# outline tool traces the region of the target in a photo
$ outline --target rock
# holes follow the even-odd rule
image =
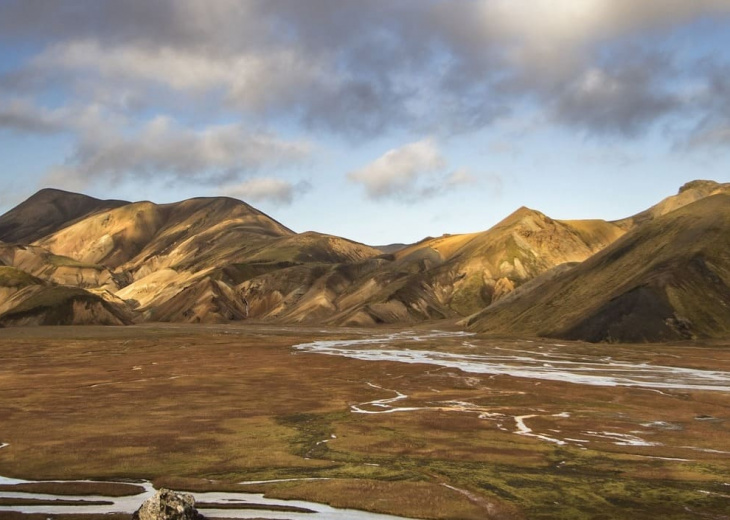
[[[195,499],[191,494],[181,493],[161,488],[154,496],[145,501],[137,511],[133,514],[133,520],[204,520],[203,516],[199,514],[195,507]]]

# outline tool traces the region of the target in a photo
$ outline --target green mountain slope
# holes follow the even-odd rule
[[[539,285],[532,290],[504,304],[489,307],[465,320],[466,326],[473,331],[506,334],[528,334],[592,341],[657,341],[709,337],[726,337],[730,332],[730,195],[716,194],[699,200],[646,222],[582,264]]]

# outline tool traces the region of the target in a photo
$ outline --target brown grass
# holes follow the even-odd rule
[[[296,353],[289,346],[315,338],[347,336],[346,330],[325,334],[316,329],[276,329],[248,324],[244,326],[152,326],[117,328],[51,328],[4,330],[0,346],[0,441],[10,445],[0,451],[0,471],[4,476],[40,479],[109,478],[147,478],[173,489],[264,491],[271,496],[328,502],[336,506],[366,509],[421,518],[441,519],[502,517],[549,518],[686,518],[688,510],[697,515],[726,515],[727,503],[720,498],[730,469],[730,456],[682,448],[686,446],[730,452],[730,396],[720,392],[653,391],[630,388],[592,387],[566,383],[474,374],[421,365],[364,362],[337,357]],[[730,370],[730,351],[722,345],[692,345],[614,348],[613,354],[646,361]],[[575,444],[562,446],[515,434],[514,415],[538,415],[527,422],[535,433],[586,440],[585,431],[640,432],[641,437],[661,444],[649,447],[618,446],[609,439],[591,438],[585,450]],[[368,381],[409,395],[400,405],[428,408],[415,412],[374,415],[352,414],[349,406],[395,395],[367,385]],[[504,416],[492,420],[478,419],[478,414],[450,410],[443,402],[459,399]],[[240,487],[237,482],[298,477],[332,479]],[[655,420],[677,425],[673,430],[642,426]],[[567,347],[574,355],[600,347],[572,344]],[[714,416],[715,420],[695,420],[700,415]],[[687,462],[658,458],[686,458]],[[571,417],[552,416],[567,411]]]

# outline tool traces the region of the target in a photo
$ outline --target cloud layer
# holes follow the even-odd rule
[[[0,6],[0,45],[17,53],[0,71],[0,130],[38,134],[65,133],[76,139],[73,149],[55,174],[82,181],[94,177],[118,179],[156,172],[222,187],[245,181],[254,172],[299,163],[311,154],[311,137],[281,137],[273,128],[287,127],[287,135],[344,137],[351,142],[397,133],[408,136],[412,144],[397,148],[350,176],[374,199],[403,197],[447,161],[426,134],[440,139],[481,131],[513,113],[595,138],[632,138],[670,126],[676,143],[688,150],[730,146],[730,110],[725,102],[728,92],[724,58],[711,50],[686,52],[677,34],[695,24],[718,33],[730,20],[730,0],[398,0],[307,0],[218,0],[212,3],[192,0],[4,1]]]

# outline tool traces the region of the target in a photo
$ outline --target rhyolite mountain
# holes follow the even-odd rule
[[[583,263],[545,280],[534,280],[530,287],[526,285],[521,293],[490,306],[465,320],[465,325],[472,331],[508,334],[515,333],[592,341],[617,341],[628,342],[677,340],[701,338],[725,338],[730,336],[730,193],[717,193],[650,219]]]
[[[727,331],[719,313],[704,322],[692,313],[691,291],[668,290],[672,297],[639,289],[621,302],[637,298],[637,305],[609,305],[604,298],[621,296],[621,291],[633,276],[624,264],[607,262],[603,268],[608,274],[596,278],[589,266],[627,241],[642,251],[629,259],[649,269],[646,258],[687,257],[686,244],[673,239],[677,213],[730,192],[730,185],[698,180],[683,186],[678,194],[637,215],[615,222],[599,220],[557,221],[535,210],[522,207],[493,227],[480,233],[429,237],[415,244],[372,247],[338,237],[313,232],[297,233],[240,200],[222,197],[198,198],[170,204],[100,200],[59,190],[45,189],[0,217],[0,265],[5,266],[0,282],[0,325],[64,323],[125,323],[151,321],[222,322],[252,319],[284,323],[317,323],[337,325],[409,324],[440,319],[461,319],[471,330],[510,334],[535,334],[595,341],[618,340],[655,340],[723,335]],[[593,285],[597,290],[541,306],[540,295],[562,284]],[[722,240],[716,239],[718,247],[703,253],[701,263],[714,273],[724,261]],[[649,325],[639,310],[648,299],[670,329]],[[676,278],[701,264],[676,261]],[[709,240],[710,226],[686,232]],[[591,311],[590,319],[563,319]],[[518,319],[525,312],[546,317]],[[548,318],[550,310],[559,308],[560,317]],[[723,202],[714,202],[721,221]],[[700,283],[689,276],[683,286]],[[526,312],[534,306],[543,311]]]

